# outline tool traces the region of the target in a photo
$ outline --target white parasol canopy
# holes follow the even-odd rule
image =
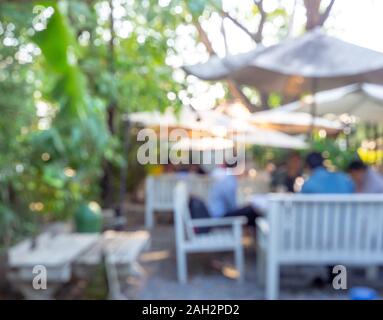
[[[184,67],[185,71],[204,80],[220,80],[229,78],[240,84],[253,86],[264,92],[279,92],[291,96],[296,96],[306,92],[318,92],[360,82],[383,83],[383,54],[369,49],[357,46],[327,35],[320,29],[314,29],[297,38],[284,41],[276,45],[265,48],[256,49],[248,53],[226,57],[222,59],[215,57],[202,64]]]
[[[343,125],[338,121],[317,117],[313,118],[309,113],[301,112],[294,112],[283,110],[280,108],[259,112],[252,114],[250,121],[258,126],[268,128],[274,128],[284,132],[294,134],[301,133],[305,133],[314,126],[317,129],[322,129],[331,134],[339,133],[343,129]]]
[[[237,121],[237,126],[241,127],[241,131],[245,129],[250,125],[253,129],[254,125],[260,128],[265,128],[272,129],[284,132],[284,133],[295,134],[307,133],[307,131],[313,127],[313,119],[309,114],[302,112],[292,112],[288,109],[284,110],[281,108],[273,109],[254,113],[250,113],[246,107],[239,102],[234,102],[223,104],[217,107],[214,113],[222,114],[234,119]],[[314,122],[314,127],[317,129],[323,129],[330,134],[337,133],[343,129],[343,126],[341,122],[324,118],[315,117]]]
[[[370,84],[356,84],[336,89],[322,92],[317,94],[314,99],[316,100],[316,114],[320,116],[331,115],[341,116],[346,115],[357,118],[360,122],[375,123],[379,124],[383,122],[383,86]],[[303,99],[302,100],[286,105],[278,109],[280,113],[293,112],[303,112],[310,113],[311,109],[310,103],[309,103]]]
[[[218,137],[204,137],[202,138],[183,138],[171,146],[171,149],[175,150],[186,151],[199,151],[220,150],[231,149],[234,147],[234,143],[232,140]]]
[[[236,118],[215,110],[208,110],[206,111],[200,111],[195,115],[188,117],[187,112],[181,112],[179,119],[170,113],[161,115],[159,112],[150,112],[134,113],[130,114],[129,118],[132,122],[136,122],[148,126],[159,126],[163,125],[187,127],[193,130],[204,128],[213,137],[194,137],[184,138],[177,142],[173,147],[180,150],[212,150],[233,147],[233,141],[243,144],[298,149],[306,148],[307,146],[303,139],[274,130],[263,129],[256,125],[251,123],[251,114]]]
[[[260,129],[257,128],[254,132],[245,134],[239,134],[234,136],[233,139],[238,143],[249,145],[256,145],[270,147],[289,149],[305,149],[309,147],[303,138],[289,135],[284,133],[272,130]]]

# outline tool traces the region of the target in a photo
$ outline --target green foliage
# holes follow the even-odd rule
[[[175,28],[185,20],[184,1],[170,1],[167,8],[162,8],[157,1],[150,0],[146,6],[137,1],[124,3],[123,15],[115,18],[115,29],[113,47],[108,36],[111,30],[110,19],[101,14],[109,4],[105,1],[61,0],[57,1],[36,1],[26,4],[0,2],[0,108],[2,115],[0,122],[0,152],[0,239],[2,243],[34,230],[37,216],[39,220],[68,219],[83,200],[99,200],[100,182],[106,160],[114,165],[113,171],[117,177],[120,169],[125,163],[121,150],[121,134],[119,130],[112,136],[107,127],[107,109],[112,101],[117,105],[116,124],[120,123],[123,114],[131,111],[155,109],[163,110],[169,106],[180,108],[180,100],[168,99],[168,92],[178,92],[181,87],[173,78],[174,69],[166,64],[166,57],[174,51]],[[133,175],[129,174],[129,188],[132,189],[144,168],[133,165]],[[122,35],[119,31],[122,23],[129,24],[129,33]],[[42,115],[35,111],[42,103],[45,110]],[[135,154],[129,152],[129,160]],[[10,38],[12,43],[5,45]]]
[[[272,163],[276,165],[280,165],[286,162],[286,159],[291,151],[292,150],[286,149],[276,148],[260,146],[254,146],[249,150],[254,158],[256,163],[260,168],[264,168],[268,163]],[[304,151],[296,150],[294,151],[297,152],[303,155]]]
[[[126,3],[120,17],[114,21],[115,30],[114,35],[115,39],[112,52],[110,40],[110,18],[102,19],[98,18],[100,11],[108,7],[107,2],[95,1],[92,5],[84,4],[83,1],[72,0],[68,8],[68,15],[74,26],[78,41],[81,45],[80,66],[87,76],[91,92],[105,101],[115,101],[121,113],[142,110],[164,109],[169,106],[180,108],[180,100],[169,100],[167,96],[168,91],[177,92],[181,85],[173,80],[173,68],[166,64],[166,57],[173,49],[171,40],[176,37],[175,30],[176,26],[184,20],[183,13],[177,13],[174,8],[178,5],[179,1],[170,1],[168,8],[161,8],[156,1],[151,0],[144,6],[138,1]],[[128,31],[120,32],[122,24]]]
[[[105,112],[102,102],[88,94],[87,81],[76,61],[76,41],[71,31],[69,24],[57,5],[52,5],[54,12],[50,18],[45,29],[37,33],[33,39],[39,47],[44,58],[43,65],[52,72],[51,86],[52,90],[45,96],[46,100],[58,104],[59,108],[50,128],[30,136],[30,142],[33,146],[33,153],[43,158],[32,170],[27,170],[28,180],[35,182],[36,188],[31,188],[30,193],[37,191],[38,195],[44,199],[44,212],[55,213],[57,217],[67,217],[72,214],[81,201],[98,199],[97,182],[101,175],[101,165],[105,152],[108,148],[109,134],[106,127]]]
[[[282,102],[282,98],[280,94],[274,93],[273,93],[269,95],[268,100],[268,105],[272,108],[278,107],[281,106]]]
[[[119,182],[120,168],[129,161],[128,188],[133,191],[145,169],[134,162],[136,146],[133,142],[127,160],[122,153],[122,132],[120,124],[125,113],[148,110],[163,110],[169,107],[179,110],[181,102],[177,95],[186,85],[175,80],[173,68],[167,59],[177,53],[176,40],[181,36],[177,32],[180,25],[190,25],[197,20],[207,19],[222,8],[221,0],[170,0],[166,3],[155,0],[136,1],[72,0],[18,2],[10,1],[0,1],[0,107],[2,114],[0,126],[0,242],[35,230],[37,216],[40,220],[65,219],[72,215],[79,203],[86,200],[100,200],[100,181],[107,161],[112,166],[111,170],[114,174],[114,183]],[[278,7],[274,12],[268,13],[268,22],[277,24],[282,33],[287,24],[279,18],[286,18],[286,12]],[[248,11],[243,14],[233,13],[253,30],[253,18],[259,19],[260,13]],[[108,122],[111,108],[114,112],[115,131],[108,130]],[[113,31],[109,12],[110,2],[116,6]],[[280,103],[277,96],[270,98],[275,105]],[[276,37],[283,36],[277,32]]]
[[[55,3],[49,2],[49,7],[54,8],[54,13],[47,19],[45,28],[36,32],[31,26],[36,18],[32,13],[32,7],[22,13],[26,16],[23,23],[11,15],[2,18],[1,23],[6,30],[0,39],[0,43],[4,44],[3,38],[15,39],[16,45],[0,47],[0,54],[2,58],[0,62],[0,106],[3,116],[0,120],[0,148],[2,155],[0,161],[0,241],[7,242],[35,229],[36,213],[44,220],[69,218],[80,203],[86,200],[98,200],[99,182],[102,172],[102,162],[104,158],[113,157],[115,145],[106,127],[105,104],[101,99],[88,93],[87,80],[76,61],[78,55],[77,42],[66,18]],[[27,63],[20,60],[21,52],[29,47],[33,53]],[[38,115],[35,108],[42,102],[48,109],[50,115]],[[3,3],[0,12],[12,11],[14,7]],[[40,126],[45,120],[45,126]]]
[[[313,138],[312,147],[313,150],[321,153],[325,159],[325,164],[331,169],[344,171],[347,167],[350,162],[356,157],[357,150],[350,148],[341,147],[338,140],[331,138],[320,138],[316,133]]]

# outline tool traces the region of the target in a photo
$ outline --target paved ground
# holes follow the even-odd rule
[[[129,297],[135,299],[226,299],[230,300],[241,299],[263,299],[264,291],[262,287],[256,280],[256,271],[255,266],[256,254],[252,237],[245,238],[246,258],[246,270],[245,281],[242,285],[235,281],[235,270],[232,265],[233,259],[232,254],[228,253],[206,254],[193,254],[188,256],[188,262],[189,274],[188,283],[184,285],[178,284],[176,277],[176,265],[173,228],[169,217],[163,217],[152,233],[152,242],[151,247],[148,251],[141,255],[140,260],[144,276],[140,278],[123,279],[125,290]],[[317,276],[326,275],[326,269],[322,268],[296,267],[282,268],[281,287],[281,299],[348,299],[347,291],[335,291],[330,284],[325,284],[319,287],[313,285],[313,279]],[[378,282],[370,283],[365,279],[363,270],[349,270],[349,287],[361,285],[374,287],[383,296],[383,277],[380,277]],[[130,218],[130,225],[142,225],[141,214]]]

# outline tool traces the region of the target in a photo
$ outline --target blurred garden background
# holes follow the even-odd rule
[[[311,94],[307,91],[290,97],[279,92],[264,92],[254,87],[238,84],[228,79],[218,82],[206,82],[186,73],[181,67],[206,61],[210,57],[242,53],[255,48],[273,45],[320,27],[327,33],[382,52],[383,43],[379,37],[382,7],[380,1],[312,0],[253,0],[236,1],[214,0],[69,0],[48,1],[0,0],[0,253],[1,258],[8,248],[23,239],[39,234],[46,224],[58,221],[70,221],[84,204],[112,210],[116,215],[126,217],[129,226],[129,215],[126,203],[143,203],[142,187],[147,174],[156,172],[156,166],[137,164],[137,129],[127,120],[133,112],[171,112],[177,115],[187,106],[195,110],[210,110],[229,101],[237,101],[250,112],[270,110]],[[349,122],[333,136],[320,129],[312,131],[312,148],[324,154],[328,167],[343,170],[356,153],[368,164],[381,165],[383,154],[381,149],[383,125],[355,122],[351,127]],[[269,163],[281,164],[289,151],[284,149],[262,146],[253,146],[248,150],[258,167],[264,167]]]

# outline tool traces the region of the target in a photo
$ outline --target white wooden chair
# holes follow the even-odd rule
[[[378,266],[383,264],[383,195],[323,195],[270,195],[269,211],[266,218],[257,219],[257,243],[260,249],[258,259],[258,273],[265,267],[266,275],[266,299],[278,299],[280,269],[281,265],[329,265],[360,266],[368,268],[371,272]]]
[[[174,204],[175,232],[178,280],[181,284],[187,282],[187,253],[200,252],[208,252],[233,251],[235,258],[235,264],[239,274],[238,280],[242,282],[244,274],[244,254],[242,242],[242,225],[246,222],[245,218],[240,217],[212,219],[191,219],[188,204],[188,191],[185,183],[181,182],[175,187]],[[228,227],[226,228],[213,230],[207,233],[197,234],[194,229],[200,227]]]
[[[173,209],[173,203],[174,189],[178,181],[185,181],[190,193],[206,201],[208,196],[210,187],[214,183],[214,179],[209,176],[204,176],[193,174],[188,174],[184,176],[175,174],[165,174],[158,176],[148,176],[146,180],[146,185],[145,224],[147,229],[152,229],[155,223],[154,214],[156,212],[171,212]],[[255,194],[268,192],[269,188],[268,184],[261,180],[244,177],[238,179],[238,188],[237,197],[239,205],[246,205],[248,197]]]
[[[212,181],[210,177],[202,177],[191,174],[188,174],[184,176],[173,174],[164,174],[159,176],[147,176],[146,182],[145,225],[147,229],[152,229],[155,223],[154,214],[156,212],[171,212],[173,209],[173,203],[174,189],[178,181],[185,181],[188,187],[194,194],[205,200]]]

